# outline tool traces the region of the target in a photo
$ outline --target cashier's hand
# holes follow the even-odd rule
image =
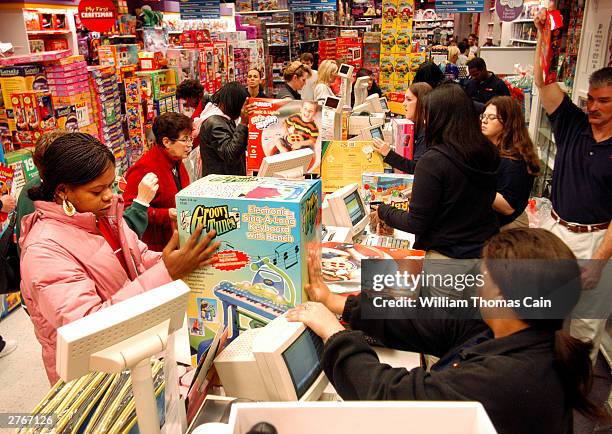
[[[336,316],[326,307],[322,303],[308,302],[300,305],[290,310],[286,314],[287,320],[291,322],[301,322],[310,328],[325,342],[333,335],[338,332],[345,329],[340,323]]]
[[[177,220],[177,212],[176,208],[170,208],[169,207],[168,212],[170,219],[176,222]]]
[[[382,140],[378,138],[374,138],[373,141],[373,146],[376,151],[384,157],[386,157],[389,153],[391,149],[390,145]]]
[[[0,197],[0,201],[1,205],[0,210],[5,213],[10,213],[15,209],[16,205],[16,201],[15,197],[9,194],[6,194]]]
[[[248,126],[250,116],[255,109],[256,108],[254,104],[248,104],[248,99],[247,99],[242,108],[240,116],[241,122],[243,125]]]
[[[543,31],[546,21],[547,16],[546,15],[546,9],[542,8],[534,18],[534,23],[539,33]]]
[[[179,239],[178,232],[174,231],[173,236],[164,249],[162,253],[162,258],[165,264],[169,274],[173,280],[180,279],[184,277],[199,268],[207,266],[217,261],[215,254],[220,245],[220,242],[212,242],[217,233],[213,230],[211,231],[199,241],[203,231],[203,226],[199,225],[184,245],[179,248]]]
[[[329,288],[324,282],[322,276],[321,259],[314,248],[313,250],[309,250],[308,258],[308,262],[309,284],[304,286],[311,301],[327,304],[331,295],[331,292]]]

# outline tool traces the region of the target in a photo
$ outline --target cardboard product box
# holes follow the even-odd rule
[[[354,183],[361,184],[361,174],[365,172],[384,172],[384,163],[381,155],[374,151],[371,141],[324,141],[322,145],[322,157],[321,170],[322,188],[324,193],[331,193],[347,185]]]
[[[214,73],[215,91],[219,89],[228,82],[229,73],[228,62],[228,46],[226,41],[214,41],[213,43],[214,49],[213,53],[214,57]]]
[[[4,294],[0,295],[0,319],[5,317],[12,311],[21,305],[21,299],[20,292],[12,292],[14,293]]]
[[[0,117],[0,143],[1,141],[3,155],[9,152],[14,150],[14,146],[12,137],[12,133],[9,128],[9,122],[8,118],[4,117]]]
[[[133,65],[138,65],[138,44],[118,44],[116,45],[104,45],[98,47],[98,53],[100,66],[108,66],[119,67]]]
[[[79,132],[79,125],[76,108],[73,104],[68,106],[62,107],[55,109],[55,116],[58,128],[67,130],[69,132]]]
[[[184,49],[170,48],[167,53],[168,65],[169,68],[173,68],[177,74],[177,81],[180,83],[185,80],[190,79],[201,80],[200,73],[199,51],[196,49]]]
[[[319,173],[321,149],[321,140],[319,132],[321,125],[321,113],[319,109],[319,105],[311,101],[291,101],[250,98],[249,102],[255,105],[255,109],[249,121],[249,132],[247,150],[247,173],[253,173],[258,171],[264,157],[280,153],[310,147],[314,152],[315,156],[307,171],[311,173]]]
[[[22,66],[16,66],[0,68],[0,87],[2,90],[2,94],[4,106],[7,111],[7,117],[9,121],[9,127],[12,132],[16,130],[13,113],[13,109],[10,97],[12,93],[16,92],[37,91],[48,90],[48,84],[47,79],[44,73],[44,69],[39,65],[24,65]]]
[[[179,192],[176,197],[180,242],[184,244],[197,226],[202,224],[206,230],[217,229],[216,240],[222,243],[217,253],[218,263],[193,272],[185,281],[192,289],[188,306],[188,316],[191,346],[196,349],[212,337],[221,324],[230,325],[236,335],[238,327],[252,328],[266,323],[289,308],[306,301],[307,296],[303,288],[308,282],[307,258],[309,246],[320,241],[321,182],[317,180],[285,181],[277,179],[218,175],[208,175]]]
[[[13,190],[18,195],[25,184],[36,175],[39,173],[34,163],[31,150],[25,149],[19,149],[5,154],[5,163],[14,170],[13,183]]]
[[[407,119],[393,119],[392,124],[392,130],[393,144],[395,147],[395,151],[402,156],[408,159],[412,159],[414,154],[414,139],[415,127],[413,122]]]
[[[17,131],[38,131],[43,132],[50,131],[56,128],[53,105],[50,92],[16,92],[11,95],[11,100],[14,110]]]
[[[367,206],[372,202],[382,202],[399,208],[407,211],[409,202],[411,198],[412,190],[414,179],[414,175],[391,173],[377,173],[367,172],[362,174],[362,196]]]
[[[561,52],[562,34],[561,29],[563,26],[563,19],[559,10],[546,11],[546,22],[542,34],[542,47],[539,60],[541,64],[544,82],[545,86],[557,81],[557,76],[559,57]]]
[[[35,53],[44,52],[45,50],[45,41],[41,39],[30,39],[29,42],[30,51],[31,53]]]
[[[57,39],[52,39],[46,40],[44,44],[45,46],[46,51],[55,51],[66,50],[69,48],[67,39],[61,38],[55,38]]]

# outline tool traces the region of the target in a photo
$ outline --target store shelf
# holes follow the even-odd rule
[[[169,33],[167,34],[182,34],[183,32],[183,30],[172,30],[167,32]]]
[[[27,31],[28,36],[35,36],[54,35],[66,35],[71,33],[71,31],[67,29],[62,29],[64,30],[47,30],[31,31]]]
[[[128,35],[111,35],[107,37],[110,39],[117,39],[132,38],[136,39],[136,35],[126,34]],[[182,33],[181,31],[180,33]]]
[[[50,51],[32,54],[13,56],[4,58],[0,57],[0,66],[12,66],[22,64],[39,62],[46,61],[53,61],[61,59],[72,55],[72,50],[60,50],[58,51]]]
[[[537,40],[532,41],[530,40],[517,39],[511,38],[510,40],[511,42],[515,42],[531,44],[537,44]]]
[[[241,15],[252,15],[267,14],[284,13],[291,12],[287,9],[279,9],[281,10],[261,11],[237,11],[236,14]]]
[[[266,27],[290,27],[291,25],[291,23],[279,22],[273,22],[271,23],[265,23]]]
[[[353,29],[366,29],[371,27],[373,26],[367,25],[335,25],[313,24],[306,24],[303,26],[308,27],[313,27],[332,28]]]
[[[533,18],[529,19],[518,19],[511,22],[513,23],[533,23]]]
[[[446,21],[450,21],[452,20],[444,19],[413,19],[413,22],[433,22]]]
[[[287,43],[285,44],[268,44],[268,47],[289,47],[289,44]]]

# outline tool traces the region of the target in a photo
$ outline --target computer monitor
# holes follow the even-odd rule
[[[265,157],[264,158],[258,174],[259,177],[273,177],[287,179],[303,179],[303,178],[315,156],[314,151],[309,148],[306,148]]]
[[[359,192],[359,186],[356,184],[350,184],[326,196],[323,206],[323,223],[325,226],[346,227],[352,228],[353,235],[356,235],[363,231],[369,222],[370,218]]]
[[[382,126],[373,126],[375,127],[370,127],[363,130],[362,129],[361,137],[364,139],[368,140],[376,138],[382,140],[384,140],[384,136]]]
[[[351,103],[352,90],[352,86],[354,67],[351,65],[346,64],[342,64],[339,68],[337,75],[340,77],[341,84],[340,93],[342,100],[342,105],[350,107]]]
[[[381,103],[381,99],[378,94],[374,94],[367,97],[363,103],[354,107],[353,112],[356,113],[361,113],[363,112],[371,114],[374,113],[384,113],[384,111]],[[386,103],[386,97],[385,100]]]
[[[320,397],[328,383],[321,365],[323,342],[317,335],[301,323],[288,322],[283,315],[275,319],[262,328],[246,330],[227,346],[215,360],[215,365],[226,395],[260,401],[309,401],[316,400]]]
[[[342,64],[339,69],[337,75],[344,78],[352,78],[352,74],[355,68],[351,65],[346,64]]]
[[[328,96],[325,100],[323,107],[330,110],[337,112],[342,110],[341,98],[330,96]]]
[[[61,378],[67,382],[92,372],[118,373],[130,368],[132,375],[132,383],[140,433],[160,433],[159,421],[153,386],[150,358],[166,348],[168,336],[183,327],[190,289],[184,282],[178,280],[128,299],[93,313],[57,329],[56,369]]]
[[[371,77],[367,76],[363,76],[365,77],[360,77],[356,80],[354,88],[355,100],[354,105],[357,106],[363,104],[368,95],[368,88]]]
[[[390,111],[390,109],[388,105],[388,102],[386,97],[381,97],[379,100],[382,111],[382,112],[386,113]]]

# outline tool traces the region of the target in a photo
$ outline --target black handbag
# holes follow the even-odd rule
[[[16,221],[16,213],[13,212],[10,217],[9,224],[0,237],[0,294],[6,294],[20,291],[20,262],[16,244],[14,240],[14,233]]]

